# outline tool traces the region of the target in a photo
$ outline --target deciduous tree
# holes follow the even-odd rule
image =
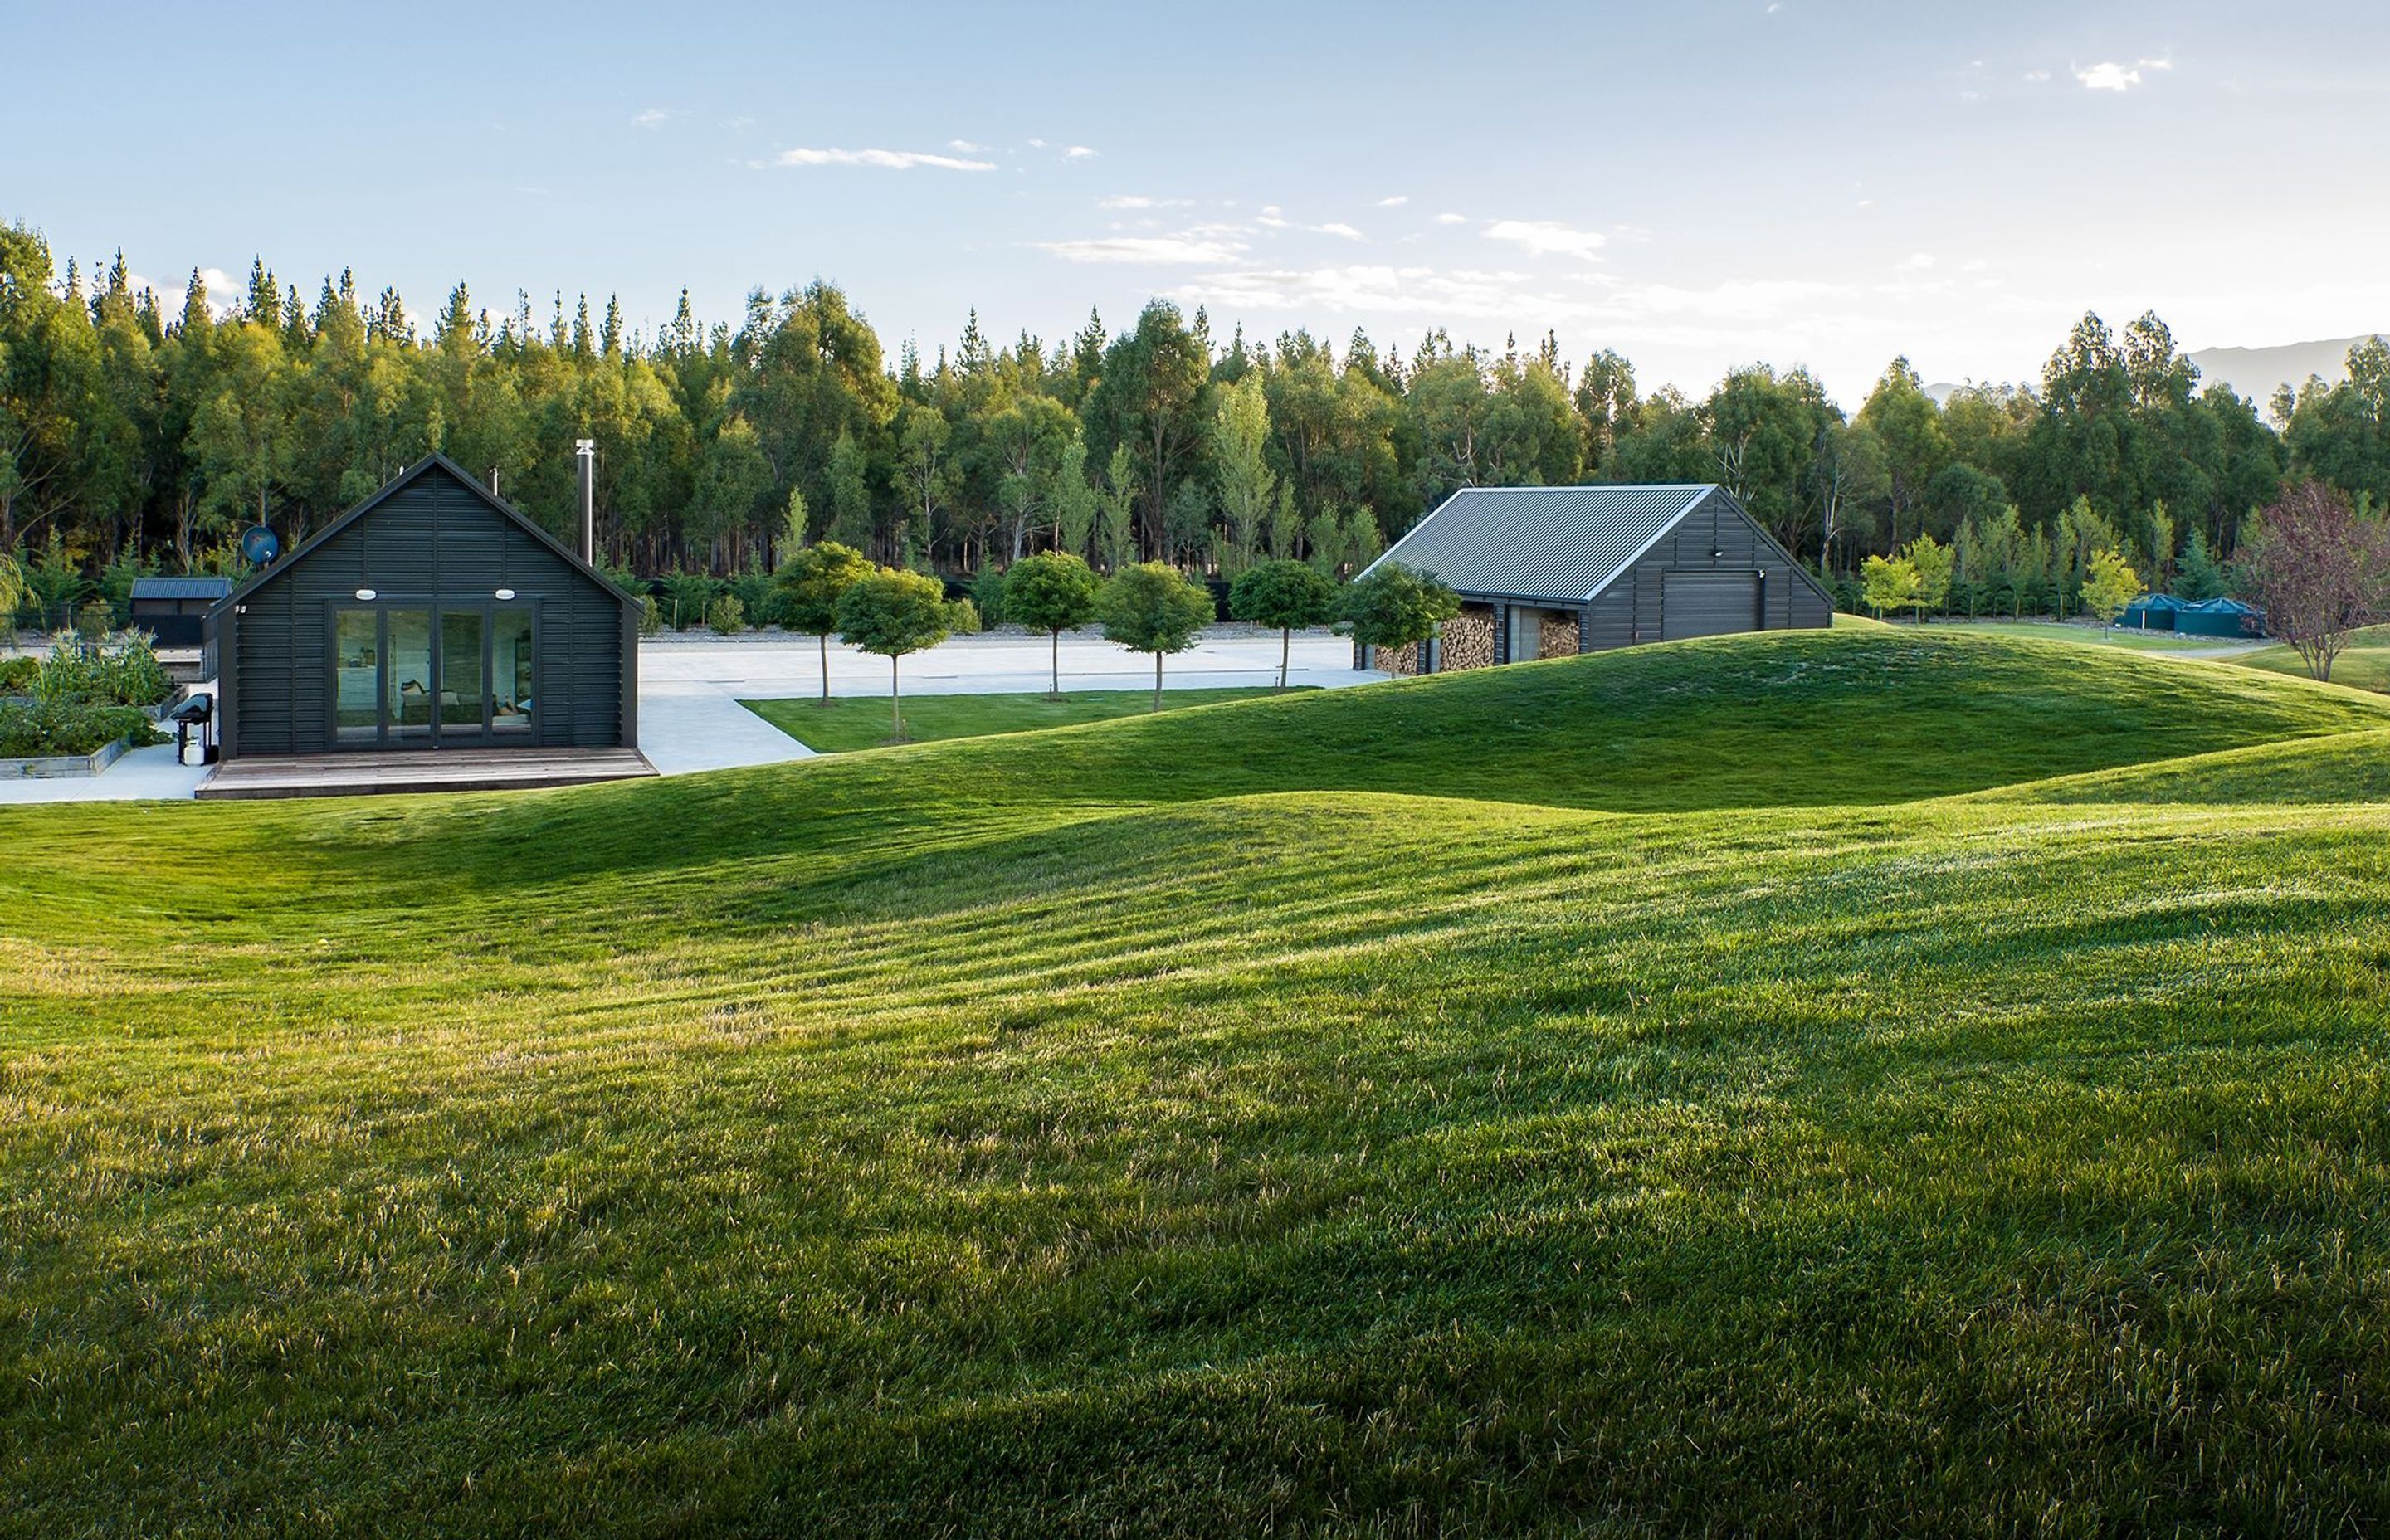
[[[1375,567],[1344,587],[1340,596],[1337,614],[1357,642],[1368,647],[1399,648],[1427,641],[1460,610],[1458,597],[1433,573],[1421,572],[1400,563],[1389,562]]]
[[[830,700],[827,657],[827,637],[841,625],[840,603],[848,589],[872,572],[872,565],[861,552],[842,544],[827,541],[797,550],[785,558],[776,576],[783,623],[792,630],[817,635],[823,677],[820,705],[828,706]]]
[[[950,634],[943,584],[927,575],[901,569],[882,568],[849,585],[837,602],[841,639],[861,650],[890,658],[892,674],[892,742],[905,739],[898,666],[902,656],[937,645]]]
[[[1095,573],[1082,558],[1072,553],[1057,551],[1029,557],[1013,564],[1005,576],[1004,618],[1027,629],[1049,631],[1051,672],[1048,699],[1059,699],[1059,635],[1063,630],[1075,629],[1095,618],[1099,584]]]
[[[2337,490],[2312,481],[2293,485],[2276,503],[2260,511],[2234,565],[2235,585],[2264,610],[2268,629],[2294,648],[2315,679],[2327,680],[2351,633],[2390,612],[2390,533],[2380,518],[2361,516]]]
[[[2122,554],[2113,549],[2101,549],[2091,554],[2082,587],[2082,598],[2088,611],[2104,626],[2113,627],[2117,618],[2145,589],[2140,576]]]
[[[1239,575],[1230,585],[1229,612],[1234,619],[1281,630],[1281,665],[1278,689],[1286,689],[1290,667],[1291,629],[1326,625],[1337,617],[1337,591],[1332,580],[1306,562],[1281,559],[1265,562]]]
[[[1862,599],[1881,619],[1887,610],[1897,609],[1914,602],[1919,584],[1919,574],[1914,565],[1905,557],[1887,558],[1871,554],[1863,562],[1861,568]]]
[[[1137,651],[1151,653],[1155,659],[1154,712],[1162,709],[1164,655],[1192,648],[1215,612],[1210,591],[1164,562],[1147,562],[1127,567],[1113,574],[1100,592],[1098,613],[1108,639]]]

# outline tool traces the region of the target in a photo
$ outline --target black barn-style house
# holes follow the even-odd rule
[[[443,456],[418,462],[232,593],[217,606],[221,753],[228,764],[246,757],[456,749],[636,749],[638,605],[575,553]]]

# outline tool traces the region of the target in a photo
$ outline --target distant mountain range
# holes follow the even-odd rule
[[[2314,375],[2331,383],[2346,378],[2346,353],[2366,336],[2359,336],[2255,348],[2211,348],[2188,354],[2200,370],[2202,383],[2222,382],[2263,410],[2279,385],[2289,383],[2294,390]],[[1938,402],[1946,402],[1960,385],[1935,382],[1926,391]]]
[[[2348,338],[2258,348],[2213,348],[2188,354],[2201,371],[2203,382],[2222,382],[2264,407],[2279,386],[2288,382],[2294,390],[2314,375],[2332,384],[2346,378],[2346,354],[2364,336]]]

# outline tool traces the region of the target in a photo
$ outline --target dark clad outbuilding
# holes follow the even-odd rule
[[[1725,488],[1712,484],[1621,484],[1547,488],[1465,488],[1452,495],[1379,558],[1434,574],[1462,597],[1464,610],[1427,648],[1357,661],[1403,673],[1464,668],[1715,635],[1831,626],[1833,600],[1820,583],[1766,532]]]

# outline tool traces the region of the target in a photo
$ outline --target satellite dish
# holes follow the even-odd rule
[[[279,554],[279,540],[270,527],[262,524],[247,528],[240,536],[239,548],[244,558],[254,566],[269,565]]]

